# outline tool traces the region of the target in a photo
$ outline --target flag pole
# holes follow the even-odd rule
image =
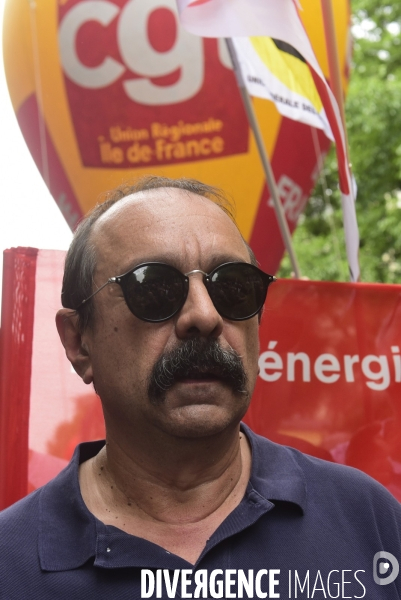
[[[344,100],[340,65],[338,56],[336,38],[333,9],[331,0],[321,0],[321,6],[324,26],[326,49],[329,67],[330,86],[337,102],[339,108],[343,126],[345,138],[345,143],[348,161],[349,163],[349,149],[345,115]]]
[[[352,167],[350,161],[350,156],[345,114],[344,98],[342,85],[340,64],[338,56],[332,0],[321,0],[321,4],[324,26],[326,49],[329,67],[330,87],[334,95],[338,105],[342,122],[344,134],[344,142],[346,159],[351,177],[350,186],[350,195],[352,202],[355,202],[355,192],[353,188],[352,171]],[[352,240],[349,239],[350,231],[348,235],[344,216],[345,233],[347,250],[348,255],[348,247],[352,247]],[[355,279],[351,268],[351,280],[360,281],[360,275]],[[354,208],[354,216],[355,222],[353,226],[357,228],[356,214]],[[343,213],[345,209],[343,200]]]
[[[288,253],[295,278],[299,279],[301,275],[294,249],[293,247],[291,235],[282,205],[279,196],[276,182],[269,158],[267,154],[253,105],[244,82],[234,45],[231,38],[226,38],[226,45],[232,61],[237,80],[238,85],[250,126],[254,135],[263,168],[270,192],[279,226],[285,247]]]

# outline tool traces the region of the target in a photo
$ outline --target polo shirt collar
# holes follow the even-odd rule
[[[102,568],[135,567],[159,568],[160,564],[169,569],[188,568],[188,562],[152,543],[102,523],[88,510],[82,498],[78,476],[79,464],[96,455],[104,445],[104,441],[81,443],[76,449],[69,465],[53,480],[40,490],[39,553],[41,568],[47,571],[62,571],[78,568],[94,557],[94,565]],[[246,425],[241,424],[241,428],[249,440],[252,450],[252,462],[251,475],[245,496],[239,506],[230,514],[209,539],[198,562],[215,546],[224,539],[250,526],[274,507],[274,503],[283,501],[297,506],[302,514],[305,510],[307,494],[303,471],[295,459],[293,451],[254,434]]]
[[[305,474],[295,458],[297,451],[281,445],[274,443],[267,439],[254,433],[249,427],[242,423],[241,428],[246,435],[250,443],[252,451],[252,465],[250,483],[256,491],[267,500],[287,502],[297,505],[303,515],[305,511],[307,499],[307,488]]]
[[[42,570],[54,571],[74,569],[82,565],[92,556],[96,555],[97,520],[87,508],[82,497],[79,484],[78,472],[79,464],[97,454],[104,445],[104,441],[80,443],[76,448],[71,461],[63,471],[40,490],[39,507],[39,557]]]

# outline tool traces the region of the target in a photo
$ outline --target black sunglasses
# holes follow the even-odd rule
[[[125,274],[111,278],[78,306],[77,310],[107,285],[115,282],[121,286],[126,304],[131,312],[139,319],[150,322],[160,322],[170,319],[180,311],[187,298],[189,286],[189,275],[199,273],[203,275],[204,284],[217,311],[223,317],[235,321],[248,320],[260,311],[265,301],[269,285],[277,279],[267,274],[251,264],[240,262],[231,262],[220,265],[208,274],[198,269],[189,272],[184,274],[171,265],[157,262],[142,263]]]

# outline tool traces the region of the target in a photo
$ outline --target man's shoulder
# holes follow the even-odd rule
[[[39,569],[39,563],[37,550],[40,516],[40,496],[42,492],[42,488],[35,491],[4,510],[0,512],[0,553],[2,557],[0,564],[0,575],[1,585],[0,598],[3,598],[4,589],[8,589],[12,582],[10,578],[15,571],[16,565],[19,565],[19,573],[22,578]]]
[[[39,517],[39,507],[40,495],[43,488],[39,488],[20,500],[0,512],[0,528],[2,532],[2,536],[4,539],[4,532],[8,530],[25,530],[27,523]]]
[[[257,444],[265,460],[269,460],[269,456],[274,458],[274,462],[287,465],[286,470],[289,476],[296,473],[301,473],[309,497],[329,497],[331,502],[338,502],[352,504],[356,503],[360,506],[362,501],[379,506],[384,502],[388,504],[401,514],[401,505],[391,493],[381,484],[365,473],[353,467],[325,460],[309,455],[289,446],[283,446],[253,433]]]
[[[277,513],[277,517],[294,510],[295,504],[302,512],[302,517],[297,524],[306,547],[308,545],[323,548],[329,539],[332,546],[345,552],[348,547],[358,554],[369,555],[380,550],[385,550],[398,556],[401,545],[401,505],[389,491],[374,479],[357,469],[310,456],[290,447],[277,444],[258,436],[253,441],[256,455],[258,475],[255,479],[255,484],[265,497],[282,508]]]
[[[10,531],[17,531],[27,532],[31,527],[38,531],[42,511],[46,517],[50,514],[54,515],[66,513],[66,508],[77,504],[81,498],[78,477],[79,464],[97,454],[104,444],[104,440],[80,443],[76,448],[69,464],[55,477],[47,483],[11,506],[0,512],[0,526],[2,533],[6,528]]]
[[[87,521],[91,521],[91,516],[85,508],[79,490],[78,472],[79,446],[71,462],[54,478],[46,484],[1,512],[0,513],[0,553],[2,557],[0,564],[0,599],[23,598],[28,585],[40,590],[43,583],[41,577],[46,572],[48,563],[57,564],[69,566],[68,558],[79,556],[82,545],[86,553],[86,547],[80,536],[84,536]],[[71,543],[72,538],[76,541],[75,545]],[[18,573],[17,580],[14,573]]]
[[[356,492],[359,498],[364,495],[367,497],[388,499],[401,509],[401,505],[389,491],[379,482],[364,472],[354,467],[325,460],[303,453],[294,448],[286,447],[287,451],[290,452],[297,464],[301,467],[306,478],[309,486],[313,486],[313,489],[335,489],[338,494],[352,494],[353,498]]]

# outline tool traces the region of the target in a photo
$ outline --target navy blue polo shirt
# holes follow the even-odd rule
[[[275,444],[242,427],[252,446],[252,468],[250,480],[243,500],[211,536],[197,562],[193,565],[155,544],[102,523],[88,511],[81,496],[78,479],[78,465],[98,453],[104,442],[85,443],[78,446],[71,462],[55,479],[0,514],[0,600],[131,600],[142,597],[211,598],[366,598],[372,600],[401,599],[401,574],[396,577],[397,561],[401,562],[401,506],[383,487],[360,471],[310,457],[292,449]],[[376,553],[387,552],[384,558]],[[376,584],[373,573],[373,565],[376,572]]]

